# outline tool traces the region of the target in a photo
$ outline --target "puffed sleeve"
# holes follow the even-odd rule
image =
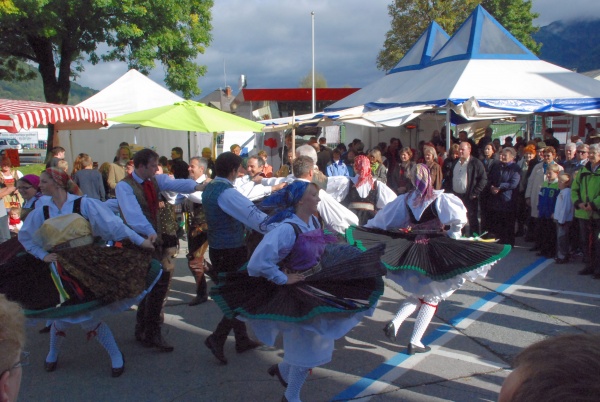
[[[250,276],[261,276],[277,284],[282,285],[287,283],[287,277],[279,268],[277,264],[285,258],[291,251],[297,238],[293,227],[288,224],[282,223],[264,236],[263,240],[258,245],[248,263],[248,272]]]
[[[407,199],[406,193],[398,196],[393,200],[386,204],[384,208],[377,212],[374,218],[370,219],[364,227],[370,228],[383,229],[381,230],[397,229],[406,227],[409,222],[409,218],[406,205]]]
[[[357,226],[359,223],[358,217],[350,210],[334,199],[330,194],[323,190],[319,190],[319,195],[320,201],[317,207],[320,216],[328,227],[337,232],[343,234],[348,227],[352,225]]]
[[[466,208],[460,199],[456,195],[443,193],[438,198],[435,204],[438,214],[439,219],[443,225],[449,225],[450,229],[448,232],[448,236],[455,239],[460,238],[462,228],[467,222]]]
[[[137,245],[140,245],[145,239],[125,225],[122,220],[113,213],[105,204],[98,200],[85,197],[82,199],[81,212],[91,224],[93,235],[102,237],[105,240],[121,240],[127,238]]]

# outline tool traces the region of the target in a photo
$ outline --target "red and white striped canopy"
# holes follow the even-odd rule
[[[55,124],[74,122],[81,122],[83,126],[88,127],[94,126],[98,127],[107,125],[106,120],[106,113],[97,111],[83,107],[70,105],[64,105],[30,101],[0,99],[0,128],[12,133],[18,133],[22,128],[26,130],[40,125]]]

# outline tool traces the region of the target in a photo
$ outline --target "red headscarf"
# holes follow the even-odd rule
[[[58,186],[64,189],[69,193],[76,195],[83,195],[83,194],[75,182],[73,182],[67,173],[62,170],[55,167],[50,167],[45,170],[45,174],[46,172]]]
[[[368,182],[373,187],[373,180],[370,161],[366,155],[360,155],[355,158],[354,164],[354,168],[355,172],[358,176],[358,182],[356,183],[356,187],[359,187]]]

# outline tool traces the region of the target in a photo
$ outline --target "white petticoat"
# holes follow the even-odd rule
[[[119,313],[127,310],[133,306],[139,304],[147,294],[151,291],[162,275],[162,274],[156,276],[156,277],[150,286],[142,291],[139,295],[131,298],[119,300],[92,310],[74,314],[70,316],[56,318],[38,317],[27,317],[27,323],[32,325],[40,322],[55,321],[61,321],[76,324],[91,320],[99,320],[106,315]]]
[[[388,270],[387,277],[394,282],[402,287],[406,292],[411,294],[418,298],[425,298],[432,303],[437,303],[449,297],[456,290],[463,286],[467,280],[473,282],[480,278],[485,278],[488,272],[497,261],[478,268],[442,281],[435,281],[413,270],[402,270],[394,271]]]
[[[247,323],[260,341],[269,346],[274,346],[277,336],[281,333],[283,337],[284,349],[284,356],[283,361],[289,364],[306,368],[311,368],[325,364],[331,361],[334,348],[334,341],[344,336],[360,322],[365,316],[372,316],[376,306],[375,304],[368,310],[350,315],[330,314],[323,314],[305,322],[294,323],[290,322],[267,320],[258,320],[250,319],[239,316],[237,318]]]

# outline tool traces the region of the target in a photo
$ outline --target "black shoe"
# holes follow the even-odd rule
[[[284,388],[287,388],[288,384],[287,383],[282,377],[279,369],[278,364],[275,364],[270,367],[269,367],[267,371],[270,376],[272,377],[277,376],[278,379],[281,384]]]
[[[409,355],[413,355],[419,353],[426,353],[430,351],[432,349],[428,346],[421,347],[411,344],[413,343],[409,343],[407,350],[407,354]]]
[[[195,306],[204,303],[208,301],[208,296],[206,295],[202,296],[197,296],[188,303],[189,306]]]
[[[161,334],[160,330],[159,330],[152,335],[147,334],[145,338],[142,342],[144,346],[149,348],[152,347],[157,348],[161,352],[172,352],[174,349],[174,347],[168,344]]]
[[[46,326],[39,330],[39,332],[40,334],[49,333],[51,328],[51,325],[47,326]]]
[[[244,341],[236,342],[236,346],[235,348],[237,353],[243,353],[249,350],[251,350],[263,345],[262,343],[253,340],[247,337]]]
[[[579,271],[578,274],[581,275],[590,275],[594,274],[594,270],[590,267],[585,267],[585,268]]]
[[[213,335],[211,335],[206,338],[205,342],[204,342],[207,348],[209,348],[213,355],[223,364],[227,364],[227,360],[224,354],[223,347],[223,345],[218,345],[216,341],[213,337]]]
[[[393,322],[389,322],[383,329],[385,336],[393,342],[396,342],[396,334]]]
[[[56,370],[57,366],[57,361],[53,362],[47,362],[47,360],[44,364],[44,367],[45,371],[50,372],[52,372]]]
[[[569,262],[569,258],[568,257],[566,258],[555,258],[556,265],[557,264],[565,264]]]
[[[540,247],[539,246],[535,246],[531,248],[530,247],[529,251],[536,251],[540,250]]]
[[[125,361],[123,353],[121,351],[122,356],[123,364],[121,367],[117,368],[112,368],[111,374],[113,378],[115,378],[119,377],[123,374],[125,367]]]
[[[594,274],[593,275],[593,279],[600,279],[600,273],[596,273]]]

